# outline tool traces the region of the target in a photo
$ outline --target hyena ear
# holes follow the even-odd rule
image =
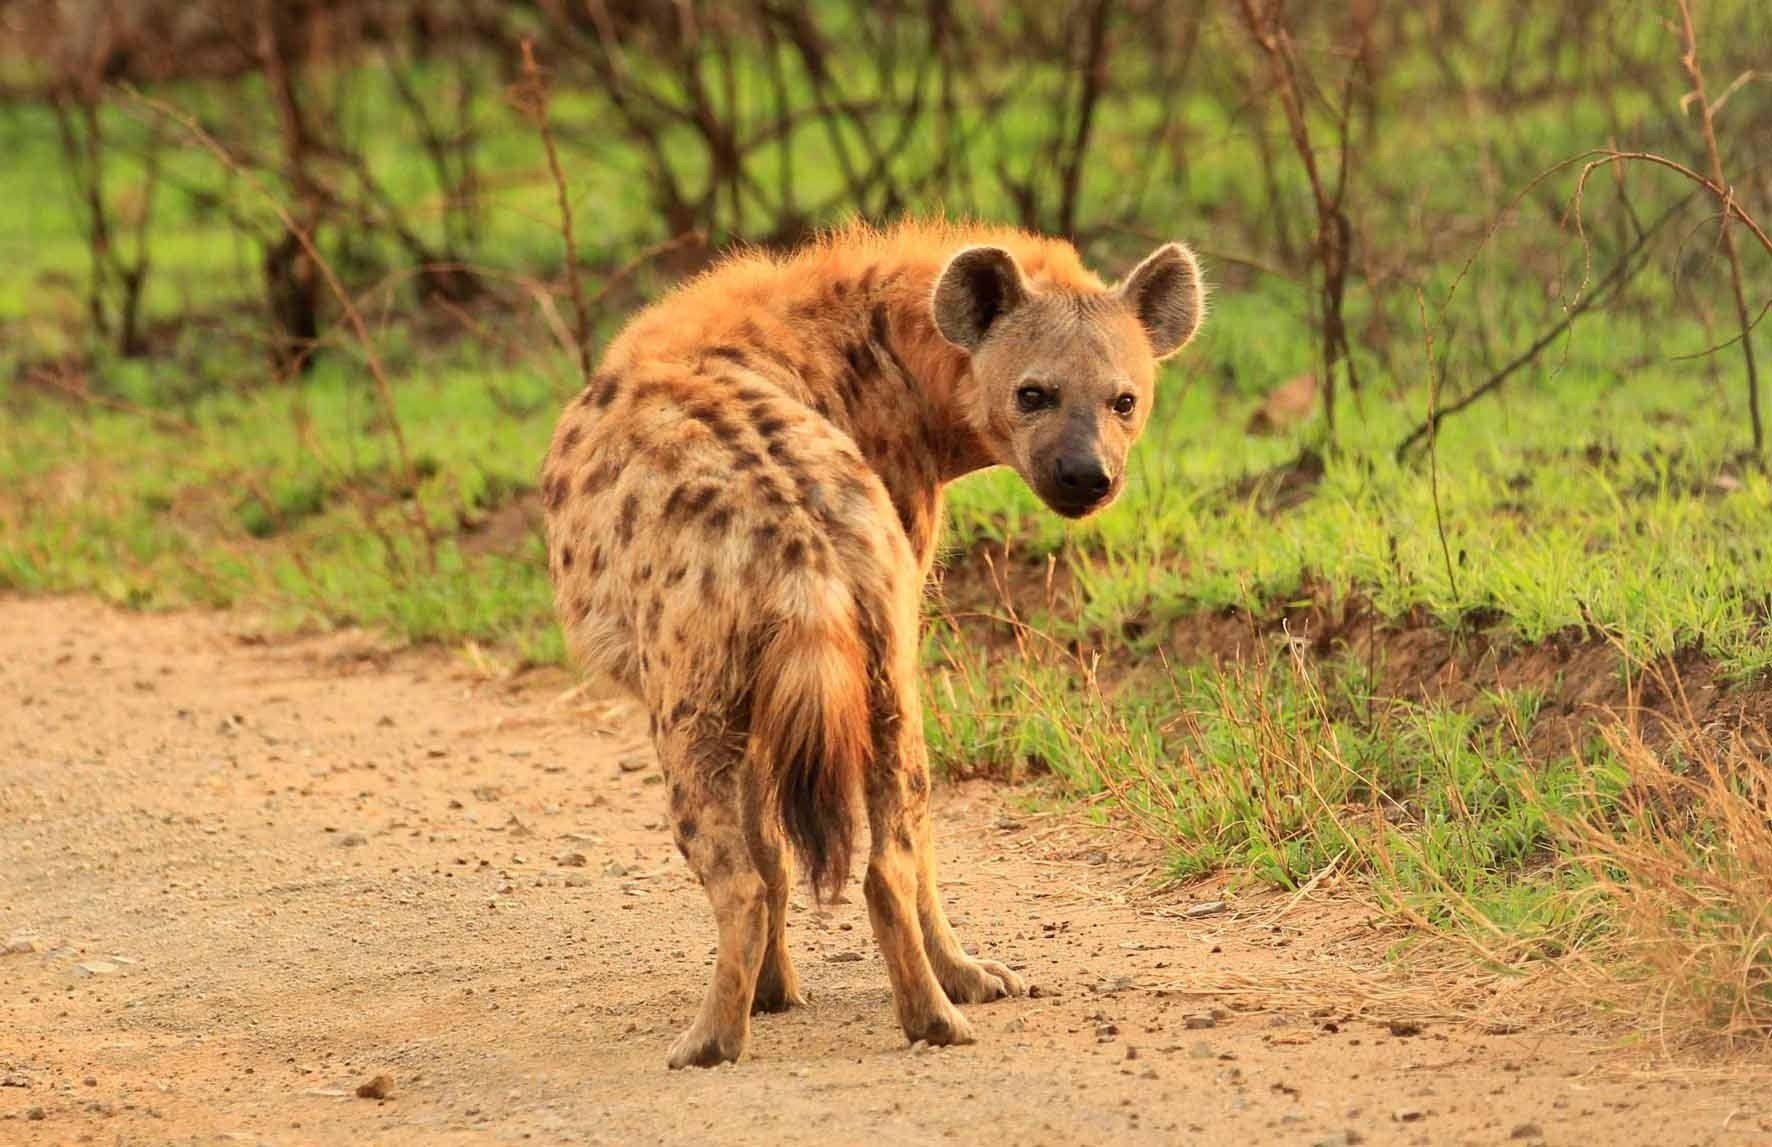
[[[1027,299],[1028,289],[1017,264],[1008,252],[992,246],[974,246],[962,250],[952,257],[938,279],[932,302],[935,323],[942,336],[959,347],[973,352],[981,345],[992,325]]]
[[[1117,294],[1126,302],[1145,330],[1157,359],[1166,358],[1185,347],[1198,330],[1205,311],[1205,291],[1198,262],[1189,248],[1178,242],[1170,242],[1160,247],[1139,264],[1116,288]]]

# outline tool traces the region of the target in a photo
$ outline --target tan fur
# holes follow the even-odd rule
[[[1012,465],[1062,513],[1086,513],[1111,499],[1128,448],[1144,424],[1158,356],[1186,342],[1201,313],[1197,269],[1184,249],[1163,249],[1120,288],[1108,289],[1064,242],[998,229],[913,223],[885,232],[850,227],[788,257],[741,253],[636,316],[609,348],[593,381],[561,417],[542,477],[550,564],[562,626],[580,661],[638,695],[650,712],[680,848],[711,897],[720,936],[714,979],[700,1016],[670,1053],[672,1066],[719,1063],[742,1054],[751,1014],[799,1003],[799,987],[784,943],[790,845],[808,864],[815,888],[834,894],[848,872],[853,803],[865,800],[871,840],[865,892],[906,1036],[941,1043],[969,1042],[971,1029],[954,1005],[1022,991],[1009,968],[967,956],[947,922],[937,893],[928,824],[928,770],[917,685],[918,601],[935,549],[944,484],[987,465]],[[1053,404],[1030,414],[1017,394],[1033,380],[1052,388]],[[1085,506],[1070,479],[1081,464],[1094,492]]]

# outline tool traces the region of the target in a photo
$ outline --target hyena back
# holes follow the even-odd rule
[[[948,923],[937,892],[928,814],[929,776],[916,676],[920,595],[934,555],[944,484],[977,468],[1011,465],[1056,512],[1081,518],[1118,494],[1127,451],[1146,420],[1158,360],[1186,345],[1202,318],[1204,300],[1196,261],[1179,243],[1160,248],[1111,289],[1085,269],[1069,244],[1020,232],[909,224],[884,234],[853,227],[787,258],[741,254],[639,314],[612,344],[591,383],[561,416],[543,474],[550,566],[561,623],[578,658],[643,701],[666,779],[677,844],[711,899],[719,935],[714,975],[699,1016],[669,1053],[671,1067],[719,1064],[743,1053],[752,1011],[778,1011],[803,1001],[784,938],[793,853],[818,893],[835,895],[848,875],[858,802],[871,829],[864,893],[906,1037],[945,1045],[973,1039],[958,1007],[1023,992],[1022,980],[1004,965],[968,955]]]

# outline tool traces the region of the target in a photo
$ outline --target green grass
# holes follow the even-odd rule
[[[1389,450],[1425,412],[1424,388],[1388,380],[1387,392],[1368,396],[1364,418],[1347,426],[1313,498],[1291,510],[1273,513],[1259,499],[1226,493],[1239,477],[1289,462],[1309,441],[1248,438],[1241,431],[1252,404],[1189,376],[1211,376],[1210,357],[1222,340],[1235,338],[1239,304],[1226,304],[1201,354],[1170,371],[1155,424],[1137,448],[1126,493],[1115,508],[1078,530],[1045,513],[1012,473],[987,474],[956,487],[951,513],[956,544],[1003,541],[1025,552],[1062,554],[1083,588],[1082,626],[1112,633],[1134,618],[1161,621],[1189,612],[1234,607],[1265,615],[1321,583],[1337,594],[1361,594],[1392,619],[1419,608],[1449,623],[1471,613],[1497,611],[1520,639],[1532,642],[1572,627],[1617,635],[1633,655],[1648,657],[1697,646],[1745,676],[1771,667],[1766,625],[1772,594],[1772,542],[1756,524],[1772,519],[1772,486],[1763,470],[1738,465],[1745,411],[1689,373],[1646,367],[1625,384],[1607,367],[1571,364],[1556,378],[1476,406],[1446,425],[1439,444],[1439,513],[1423,461],[1399,466]]]

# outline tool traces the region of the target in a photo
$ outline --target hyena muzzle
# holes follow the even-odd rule
[[[906,1037],[941,1045],[971,1042],[971,1027],[957,1007],[1022,993],[1022,978],[1002,964],[969,956],[948,924],[937,889],[929,822],[929,774],[917,681],[919,603],[935,550],[944,485],[974,469],[1010,465],[1055,512],[1079,518],[1109,503],[1120,489],[1128,451],[1148,417],[1158,361],[1185,346],[1203,318],[1204,296],[1196,260],[1180,243],[1162,246],[1113,287],[1086,270],[1069,244],[1014,231],[912,223],[884,233],[852,227],[786,258],[750,253],[733,258],[639,314],[610,346],[593,380],[561,416],[542,477],[550,565],[560,620],[578,659],[643,701],[664,772],[677,844],[711,900],[719,934],[714,975],[698,1017],[668,1053],[671,1067],[716,1064],[742,1055],[752,1012],[783,1010],[803,1001],[784,935],[794,856],[819,895],[834,896],[848,876],[857,805],[870,826],[864,895]]]

